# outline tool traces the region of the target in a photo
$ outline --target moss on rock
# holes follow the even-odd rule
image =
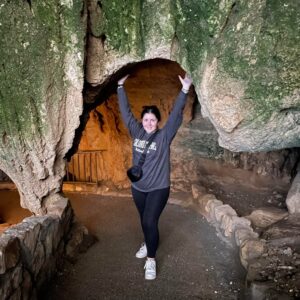
[[[21,205],[38,214],[45,212],[42,207],[42,199],[50,193],[59,191],[61,186],[61,179],[64,175],[64,165],[63,156],[71,145],[75,129],[79,122],[79,116],[82,110],[83,62],[84,40],[85,28],[81,23],[81,12],[83,4],[81,0],[65,0],[31,1],[15,0],[17,1],[2,1],[0,5],[0,32],[1,36],[0,59],[0,139],[0,167],[17,185],[21,198]]]
[[[55,105],[60,101],[66,87],[64,59],[70,47],[82,47],[83,35],[79,36],[77,46],[72,40],[72,34],[80,35],[82,31],[79,13],[82,5],[81,1],[73,1],[73,6],[63,5],[58,1],[32,1],[32,6],[21,0],[12,2],[8,1],[0,5],[0,21],[1,42],[0,55],[1,59],[0,70],[0,120],[0,131],[10,137],[21,135],[26,136],[33,136],[38,131],[44,133],[48,126],[46,111],[46,99],[49,105]]]
[[[215,44],[211,55],[214,57],[219,57],[220,67],[219,69],[224,77],[229,76],[233,77],[247,83],[244,98],[241,102],[245,105],[253,107],[253,112],[248,121],[255,119],[260,122],[264,122],[268,120],[274,112],[278,112],[285,107],[284,98],[292,95],[295,90],[300,88],[300,4],[296,1],[289,0],[285,1],[240,1],[236,3],[228,23],[222,34]],[[300,106],[300,98],[294,99],[294,106]]]
[[[196,1],[198,0],[186,1],[181,0],[171,1],[172,0],[160,1],[132,0],[128,1],[111,1],[103,0],[101,3],[101,14],[104,18],[103,23],[95,17],[95,13],[91,12],[92,16],[92,33],[102,34],[106,36],[108,46],[113,49],[122,54],[133,54],[142,59],[149,48],[154,48],[163,45],[170,47],[174,38],[178,40],[180,48],[180,52],[177,58],[184,68],[191,72],[198,70],[199,66],[210,47],[211,42],[222,26],[232,5],[232,0],[222,1],[216,0]]]

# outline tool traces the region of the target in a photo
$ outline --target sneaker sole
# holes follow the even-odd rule
[[[145,276],[145,279],[148,280],[152,280],[156,279],[156,276],[152,277],[154,276]]]

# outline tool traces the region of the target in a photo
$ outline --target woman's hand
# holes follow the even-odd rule
[[[181,80],[182,87],[184,90],[188,91],[192,83],[192,80],[186,73],[184,78],[183,78],[179,75],[178,75],[180,82]]]
[[[118,81],[118,85],[120,86],[123,85],[126,80],[129,76],[129,74],[128,74],[122,78]]]

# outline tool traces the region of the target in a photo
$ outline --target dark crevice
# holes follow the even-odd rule
[[[291,182],[292,182],[294,178],[297,174],[299,171],[300,173],[300,148],[291,148],[297,151],[296,152],[297,157],[295,163],[292,168],[291,171]]]
[[[300,112],[300,108],[298,107],[287,107],[289,108],[284,108],[279,111],[281,113],[296,112]]]
[[[99,126],[100,131],[104,133],[104,123],[102,114],[95,109],[94,112],[96,114]]]
[[[84,76],[83,97],[84,99],[87,90],[89,86],[88,82],[86,81],[87,65],[87,58],[89,43],[89,37],[91,33],[91,20],[90,13],[88,7],[88,1],[84,1],[83,7],[81,13],[81,15],[82,19],[86,18],[86,32],[85,36],[84,57],[83,65],[84,67]],[[72,147],[69,150],[66,154],[64,158],[68,161],[70,161],[71,157],[77,152],[80,141],[85,127],[89,119],[89,113],[92,109],[91,107],[90,110],[87,104],[86,106],[84,101],[83,108],[83,112],[81,116],[80,117],[80,123],[79,127],[75,130],[75,134]]]
[[[199,111],[201,111],[201,106],[196,93],[195,94],[195,95],[192,107],[192,117],[191,121],[193,121],[196,117],[197,116]]]
[[[6,145],[7,143],[7,134],[5,130],[2,135],[2,141],[3,145]]]
[[[31,0],[26,0],[27,4],[28,3],[30,10],[32,10],[32,5]]]
[[[100,37],[102,44],[102,46],[104,46],[106,38],[106,35],[104,34],[103,33]]]
[[[102,9],[102,5],[101,1],[97,1],[97,5],[101,8],[99,9]]]
[[[236,2],[234,2],[231,6],[231,7],[227,16],[223,25],[220,30],[221,34],[227,26],[229,22],[229,20],[233,12],[236,5]]]
[[[79,127],[75,131],[75,135],[73,145],[70,149],[64,157],[69,161],[73,155],[77,152],[80,141],[84,130],[89,119],[89,115],[90,111],[94,109],[108,99],[112,94],[116,93],[117,85],[117,81],[121,78],[127,74],[131,72],[132,68],[137,64],[129,64],[110,76],[104,83],[100,85],[95,87],[91,85],[85,80],[83,92],[84,105],[83,106],[83,112],[80,118],[80,123]]]

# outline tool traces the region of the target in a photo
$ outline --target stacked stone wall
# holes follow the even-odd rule
[[[33,216],[26,218],[20,223],[10,227],[0,237],[0,299],[37,299],[37,293],[48,280],[55,274],[58,265],[62,262],[62,258],[65,257],[65,251],[68,247],[67,245],[71,231],[73,216],[73,212],[68,200],[61,197],[59,201],[53,201],[49,207],[49,214],[42,216]]]

